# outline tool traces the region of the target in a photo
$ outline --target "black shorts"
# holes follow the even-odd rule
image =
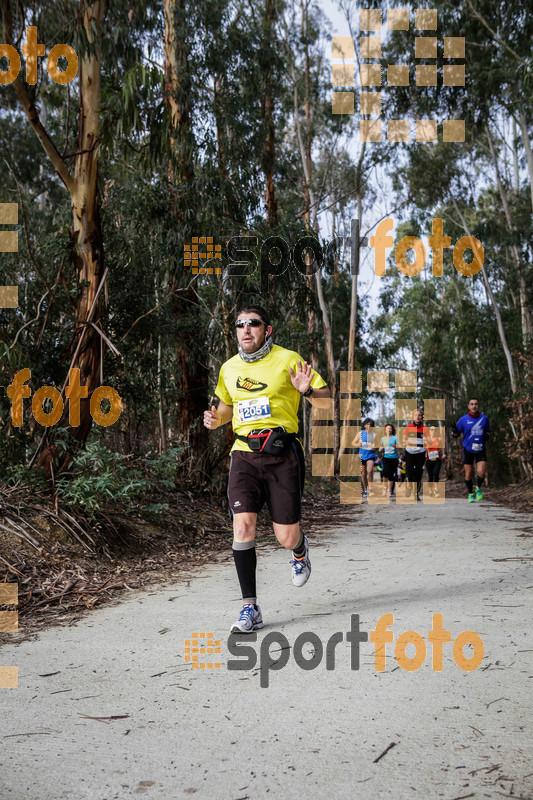
[[[421,453],[410,453],[406,451],[404,457],[406,466],[407,480],[411,482],[415,481],[418,483],[422,481],[423,470],[425,465],[426,455],[425,451]]]
[[[397,458],[383,457],[383,470],[382,475],[389,480],[392,481],[396,480],[397,476],[397,470],[399,459]]]
[[[301,445],[298,441],[293,441],[286,456],[279,456],[254,452],[236,451],[232,452],[228,482],[228,497],[230,513],[235,514],[245,512],[259,513],[266,502],[272,521],[281,524],[294,524],[301,520],[301,500],[304,486],[305,472],[304,454]]]
[[[470,452],[463,446],[463,463],[469,465],[473,465],[474,462],[487,461],[486,452],[485,448],[481,451],[477,453]]]

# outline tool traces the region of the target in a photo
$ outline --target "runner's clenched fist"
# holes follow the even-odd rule
[[[220,416],[217,411],[216,406],[212,405],[210,410],[204,411],[204,419],[203,421],[206,428],[214,430],[221,424],[221,420]]]

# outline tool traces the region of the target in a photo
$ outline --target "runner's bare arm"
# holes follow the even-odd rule
[[[217,409],[213,404],[210,410],[204,411],[204,426],[209,429],[213,430],[227,423],[232,419],[233,413],[233,405],[228,405],[220,401]]]
[[[328,408],[331,401],[330,396],[330,392],[329,387],[325,386],[318,389],[314,389],[312,395],[307,398],[313,406],[320,408]]]

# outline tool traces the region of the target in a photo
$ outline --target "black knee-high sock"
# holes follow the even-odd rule
[[[255,540],[245,542],[240,542],[234,541],[232,546],[234,559],[241,590],[244,602],[256,604],[256,566],[257,562],[255,544]]]
[[[483,484],[485,479],[485,477],[477,476],[477,485],[480,489]]]
[[[467,487],[470,494],[473,493],[473,481],[471,480],[465,479],[465,482]]]
[[[295,557],[300,559],[304,557],[305,553],[304,535],[300,532],[300,539],[298,543],[294,549],[293,547],[293,553]]]

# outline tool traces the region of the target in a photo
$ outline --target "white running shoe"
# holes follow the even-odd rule
[[[300,587],[304,585],[309,579],[311,572],[311,564],[309,554],[309,546],[307,537],[304,536],[305,553],[303,558],[299,560],[293,557],[290,561],[292,568],[292,581],[295,586]]]
[[[230,633],[250,633],[257,629],[263,628],[264,626],[260,607],[255,608],[253,604],[249,603],[243,606],[239,618],[230,629]]]

